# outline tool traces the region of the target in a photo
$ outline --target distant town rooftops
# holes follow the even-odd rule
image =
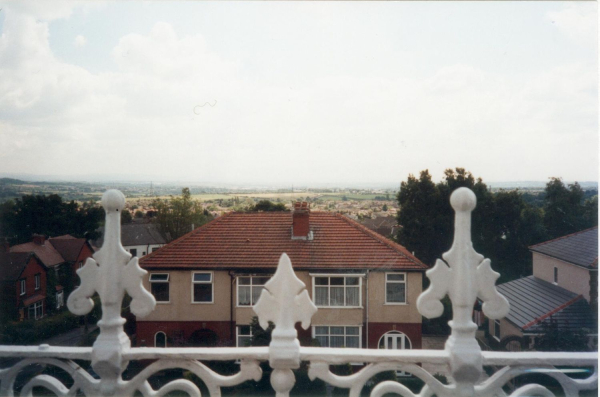
[[[534,245],[529,247],[531,251],[547,255],[573,264],[588,268],[597,267],[598,255],[598,226]]]

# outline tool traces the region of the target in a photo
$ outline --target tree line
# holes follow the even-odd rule
[[[586,193],[577,182],[565,186],[561,178],[551,177],[543,193],[543,203],[535,206],[530,199],[517,190],[501,190],[495,193],[491,191],[481,178],[477,178],[463,168],[446,169],[442,182],[435,184],[427,170],[421,171],[418,178],[411,174],[402,184],[396,198],[401,209],[396,217],[400,226],[395,239],[428,265],[433,265],[436,259],[449,250],[453,238],[454,212],[450,205],[449,199],[452,192],[459,187],[469,187],[477,196],[477,206],[472,215],[472,239],[475,250],[491,260],[493,268],[501,273],[501,283],[532,274],[532,261],[528,247],[535,244],[598,225],[598,193],[586,199]]]

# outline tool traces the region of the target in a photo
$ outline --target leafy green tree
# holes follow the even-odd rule
[[[555,238],[579,231],[589,227],[597,225],[597,218],[594,219],[586,218],[586,207],[583,200],[585,193],[577,182],[566,187],[561,178],[552,177],[547,184],[545,189],[544,222],[550,238]],[[593,213],[593,200],[587,209],[589,216]]]
[[[286,207],[284,203],[274,203],[268,200],[261,200],[253,206],[250,210],[250,211],[255,212],[262,212],[283,211],[289,211]]]
[[[144,213],[142,211],[138,210],[136,212],[135,210],[135,215],[134,215],[136,219],[140,219],[144,217]]]
[[[153,204],[156,210],[155,220],[164,236],[169,241],[176,239],[196,228],[206,223],[212,219],[211,215],[206,215],[204,210],[200,202],[192,199],[189,188],[183,188],[181,196],[177,197],[171,196],[171,200],[155,200]]]
[[[382,211],[384,212],[388,211],[388,207],[387,204],[384,204],[382,207]]]
[[[124,224],[128,224],[132,222],[133,220],[133,218],[131,212],[127,209],[123,209],[121,213],[121,223]]]
[[[103,208],[86,206],[81,207],[74,201],[64,202],[60,196],[54,195],[26,195],[19,199],[4,203],[0,208],[0,223],[2,227],[2,231],[9,240],[12,245],[31,241],[32,234],[40,234],[48,236],[55,236],[67,234],[82,238],[93,239],[100,237],[97,230],[104,217],[104,212]]]
[[[567,329],[560,329],[555,321],[554,322],[551,317],[551,321],[543,324],[543,328],[542,335],[536,339],[535,348],[538,351],[556,351],[579,352],[589,351],[591,350],[588,346],[587,330],[581,328],[565,330]]]

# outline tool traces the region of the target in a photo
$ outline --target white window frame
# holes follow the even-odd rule
[[[150,284],[155,283],[164,283],[169,284],[170,282],[170,273],[154,272],[149,274],[149,282]],[[152,281],[152,276],[155,275],[164,275],[168,276],[166,280],[158,280]],[[169,300],[165,301],[160,301],[156,300],[157,305],[158,304],[166,304],[171,303],[170,298],[171,295],[170,290],[170,284],[169,286]],[[152,290],[152,286],[150,286],[150,293]]]
[[[235,338],[236,343],[236,347],[247,347],[245,346],[239,346],[239,336],[244,336],[252,338],[253,335],[251,326],[248,324],[239,324],[235,326],[236,330],[236,340]],[[240,328],[243,326],[248,326],[249,328],[249,335],[243,334],[244,335],[240,335]]]
[[[406,305],[409,303],[407,302],[408,290],[407,292],[408,287],[407,278],[408,276],[406,272],[386,272],[384,276],[385,278],[385,287],[384,291],[385,297],[384,296],[385,305]],[[387,302],[387,291],[388,283],[393,284],[404,284],[404,302]],[[404,281],[388,281],[388,275],[404,275]]]
[[[344,327],[344,338],[349,336],[354,337],[358,336],[358,340],[359,344],[358,348],[362,348],[362,325],[330,325],[320,324],[318,325],[313,325],[311,331],[311,335],[313,339],[316,339],[316,327],[327,327],[329,328],[327,336],[331,339],[331,332],[330,327]],[[358,329],[358,335],[348,335],[346,329],[350,327]],[[330,346],[320,346],[326,348],[330,348]],[[342,335],[336,334],[333,336],[340,336]],[[343,348],[348,348],[347,346]],[[320,336],[322,335],[324,334],[320,334]],[[353,348],[355,347],[350,347]]]
[[[214,304],[214,294],[215,290],[214,285],[214,272],[210,271],[194,271],[193,273],[192,271],[191,284],[191,303],[194,304]],[[203,302],[198,302],[194,301],[194,285],[197,284],[210,284],[212,285],[211,292],[211,301]],[[210,278],[211,277],[209,282],[195,282],[194,279],[194,275],[196,274],[210,274]]]
[[[362,280],[365,274],[322,274],[312,273],[308,275],[312,276],[312,299],[315,305],[320,308],[350,309],[363,308],[362,301]],[[349,277],[358,278],[358,291],[359,289],[358,300],[359,304],[356,306],[341,306],[321,305],[317,304],[316,299],[316,289],[317,287],[315,279],[319,277],[336,278],[344,277],[344,302],[346,302],[346,278]],[[329,302],[331,301],[331,296],[330,292],[331,286],[330,279],[327,286],[328,290],[328,294]],[[356,286],[351,286],[351,288],[356,288]],[[324,286],[317,286],[320,287],[326,287]]]
[[[59,309],[64,306],[64,291],[60,290],[62,291],[57,292],[56,295],[56,309]]]
[[[33,305],[34,317],[34,319],[37,320],[43,317],[43,299],[39,301],[32,304],[27,307],[28,314],[27,315],[28,319],[32,319],[29,315],[30,309]],[[40,311],[39,317],[37,311],[39,307]]]
[[[20,294],[21,296],[26,294],[26,281],[25,279],[21,279],[20,282]]]
[[[159,331],[155,333],[154,338],[154,347],[163,348],[164,348],[168,347],[168,343],[166,333],[162,331]],[[163,346],[158,347],[156,344],[156,339],[159,333],[164,335],[165,345]]]
[[[35,285],[34,290],[39,290],[41,287],[41,273],[39,273],[34,275],[34,279]]]
[[[267,278],[271,279],[272,275],[238,275],[236,278],[236,307],[252,307],[253,305],[252,303],[248,305],[246,305],[240,304],[240,295],[239,291],[240,287],[250,287],[250,288],[251,300],[252,298],[252,287],[255,286],[263,286],[267,283],[263,284],[258,284],[254,285],[253,282],[253,278]],[[250,280],[250,285],[240,285],[239,279],[243,277],[252,279]]]
[[[494,320],[493,327],[493,337],[498,341],[500,341],[501,331],[500,320]],[[498,335],[496,335],[496,325],[498,328]]]

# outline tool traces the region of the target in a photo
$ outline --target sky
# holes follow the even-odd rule
[[[276,186],[378,184],[398,185],[410,175],[426,169],[439,181],[445,168],[464,167],[486,182],[547,180],[557,176],[569,181],[596,181],[598,177],[598,22],[596,2],[124,2],[0,2],[0,174],[45,175],[74,180],[110,179]]]

